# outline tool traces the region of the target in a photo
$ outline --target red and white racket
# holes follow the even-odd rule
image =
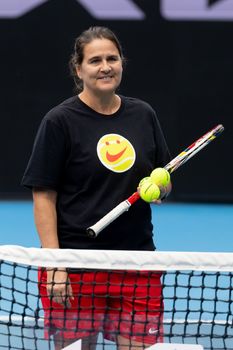
[[[164,167],[170,174],[172,173],[183,164],[193,157],[198,152],[205,147],[218,136],[222,133],[224,129],[223,125],[219,124],[214,128],[209,131],[196,141],[193,143],[179,154]],[[128,211],[132,204],[134,204],[140,197],[137,191],[130,196],[130,197],[123,201],[114,208],[102,218],[95,224],[87,229],[87,234],[91,237],[95,237],[107,226],[122,214],[126,211]]]

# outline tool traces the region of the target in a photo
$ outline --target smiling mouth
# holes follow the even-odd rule
[[[123,155],[127,148],[126,146],[122,151],[118,153],[113,155],[108,153],[107,151],[106,153],[106,157],[109,162],[113,162],[117,160]]]
[[[104,80],[109,80],[113,78],[113,76],[102,76],[104,77],[100,77],[97,79]]]

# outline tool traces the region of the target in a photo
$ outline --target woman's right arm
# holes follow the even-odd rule
[[[43,248],[59,248],[58,236],[57,231],[57,214],[56,210],[57,192],[50,190],[40,189],[34,188],[33,191],[34,213],[35,223],[42,247]]]
[[[59,249],[59,244],[57,230],[57,213],[56,208],[57,196],[57,192],[52,190],[34,188],[33,191],[34,213],[35,223],[42,247],[43,248],[50,248]],[[68,282],[68,278],[67,273],[65,268],[61,268],[57,269],[53,268],[47,268],[47,289],[48,295],[53,297],[53,301],[70,306],[70,297],[72,300],[72,290],[70,285]]]

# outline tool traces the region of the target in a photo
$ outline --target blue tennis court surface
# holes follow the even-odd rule
[[[231,252],[233,248],[233,205],[227,204],[197,204],[175,203],[164,203],[161,205],[152,205],[155,240],[157,249],[167,251],[212,251]],[[39,242],[33,220],[33,207],[31,201],[0,201],[0,245],[6,244],[21,245],[27,247],[39,247]]]

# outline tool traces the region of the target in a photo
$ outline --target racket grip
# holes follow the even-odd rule
[[[129,201],[127,199],[119,204],[95,224],[87,229],[87,235],[94,238],[97,237],[100,232],[107,226],[122,214],[129,209],[131,205]]]

